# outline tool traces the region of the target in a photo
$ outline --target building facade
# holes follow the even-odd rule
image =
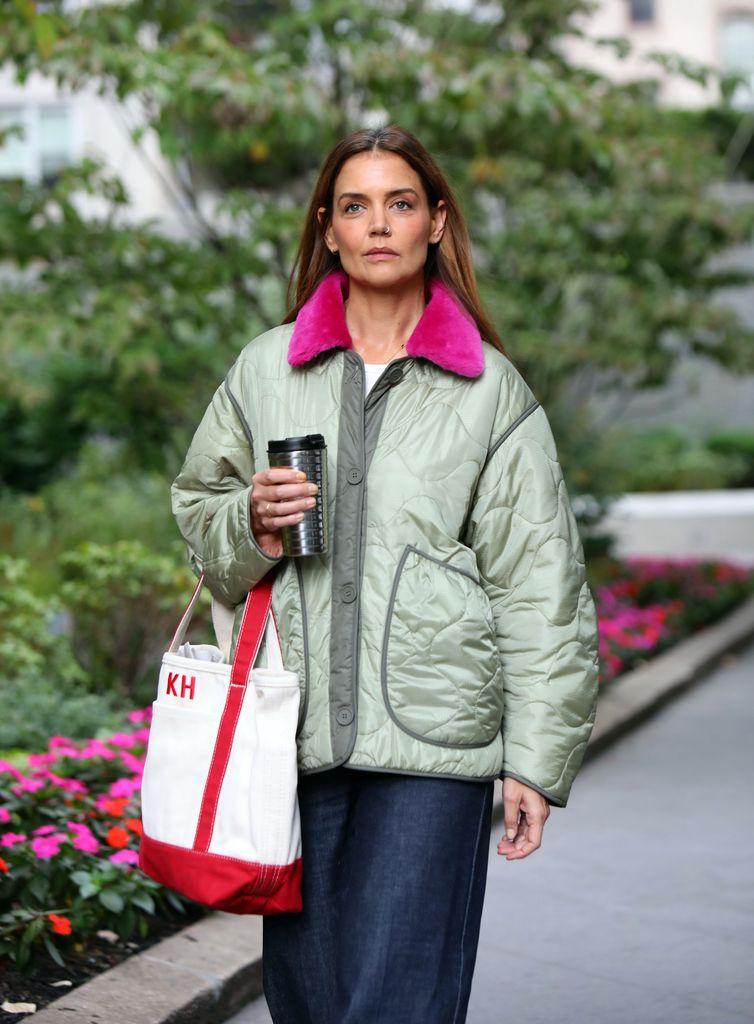
[[[601,0],[593,14],[580,23],[588,38],[571,40],[567,47],[568,56],[575,61],[593,67],[618,82],[650,77],[659,77],[659,100],[669,105],[692,107],[714,103],[720,94],[714,82],[705,87],[680,77],[663,75],[648,57],[654,52],[675,53],[690,61],[726,72],[735,71],[745,76],[751,84],[740,88],[735,101],[743,107],[754,106],[754,0]],[[614,49],[596,44],[595,40],[607,37],[624,37],[630,41],[632,52],[624,59],[619,58]]]

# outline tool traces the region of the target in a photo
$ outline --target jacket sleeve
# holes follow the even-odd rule
[[[495,439],[479,478],[470,514],[467,540],[475,552],[483,586],[491,602],[504,674],[504,711],[502,727],[504,758],[501,777],[511,776],[542,793],[551,805],[565,807],[574,778],[580,767],[595,718],[598,678],[597,627],[595,607],[586,580],[582,545],[565,486],[549,422],[533,396],[522,413]]]
[[[190,563],[197,574],[204,572],[206,584],[212,595],[224,604],[233,606],[241,602],[252,587],[285,556],[271,557],[258,546],[251,532],[250,515],[251,479],[255,471],[252,435],[238,403],[226,381],[217,390],[196,431],[182,467],[171,488],[172,509],[181,533],[188,545]]]

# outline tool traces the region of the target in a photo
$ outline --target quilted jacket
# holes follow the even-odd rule
[[[287,668],[299,673],[302,693],[298,738],[300,772],[311,773],[344,763],[354,768],[472,779],[512,776],[541,792],[553,806],[565,806],[594,722],[597,687],[596,611],[585,578],[582,549],[546,415],[511,362],[481,338],[474,323],[440,281],[431,281],[429,302],[406,346],[406,356],[390,362],[365,399],[364,368],[347,329],[344,307],[348,278],[341,271],[327,276],[294,321],[264,333],[246,346],[213,397],[172,488],[173,511],[188,546],[190,561],[217,600],[236,608],[235,638],[246,593],[274,569],[272,600]],[[327,444],[329,550],[324,555],[272,558],[259,548],[250,530],[251,477],[267,465],[267,440],[310,433],[323,433]]]

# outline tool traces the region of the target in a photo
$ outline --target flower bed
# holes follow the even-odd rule
[[[604,685],[703,626],[716,620],[754,593],[754,571],[727,563],[684,560],[630,559],[610,564],[604,582],[593,587],[599,621],[600,683]]]
[[[82,952],[99,933],[128,939],[135,934],[146,937],[155,920],[185,915],[190,902],[151,880],[138,869],[138,843],[141,830],[139,793],[150,720],[149,708],[128,714],[130,729],[104,738],[76,742],[61,736],[51,737],[46,753],[29,755],[26,773],[7,761],[0,761],[0,906],[0,956],[9,956],[21,972],[31,966],[37,953],[44,950],[61,967],[65,950]]]

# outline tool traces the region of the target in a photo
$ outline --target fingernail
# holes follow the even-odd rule
[[[506,837],[510,840],[514,839],[516,834],[516,830],[511,828],[506,830]]]
[[[297,479],[300,480],[304,480],[306,479],[306,475],[303,471],[298,471],[297,474]]]

